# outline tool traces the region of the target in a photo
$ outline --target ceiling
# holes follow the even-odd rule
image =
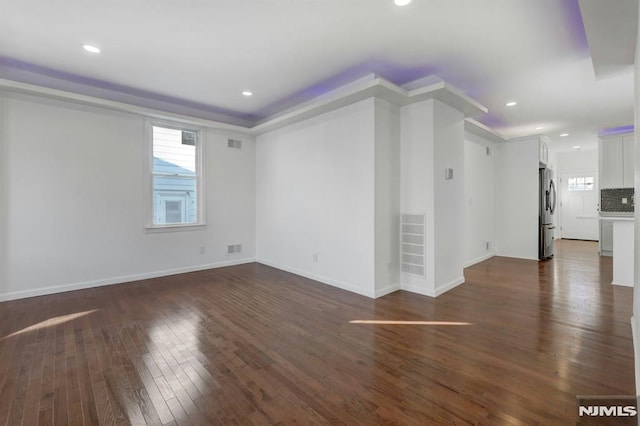
[[[600,24],[596,0],[455,0],[415,0],[406,7],[396,7],[391,0],[102,0],[0,0],[0,78],[42,85],[147,106],[179,108],[196,116],[249,126],[372,72],[398,85],[431,75],[452,84],[488,108],[490,113],[473,117],[508,138],[545,132],[557,150],[594,147],[597,135],[602,129],[633,124],[633,57],[637,19],[637,0],[606,1],[609,14]],[[84,51],[81,46],[87,42],[103,49],[99,56]],[[622,48],[617,55],[605,54],[612,44]],[[598,54],[592,60],[589,46],[597,44]],[[607,30],[611,28],[626,28],[628,34]],[[250,90],[255,94],[246,98],[241,91]],[[515,107],[506,107],[508,101],[518,101]],[[636,7],[635,15],[622,7]],[[581,5],[587,18],[583,24]]]

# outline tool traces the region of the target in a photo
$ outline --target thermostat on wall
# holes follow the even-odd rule
[[[453,169],[451,168],[446,168],[445,171],[445,179],[448,180],[452,180],[453,178]]]

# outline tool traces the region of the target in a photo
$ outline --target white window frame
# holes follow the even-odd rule
[[[145,140],[146,174],[145,197],[145,232],[149,233],[160,232],[185,231],[198,230],[206,228],[206,214],[205,207],[206,203],[205,196],[203,159],[205,155],[205,147],[204,128],[187,123],[158,119],[147,118],[145,121]],[[153,162],[153,128],[154,126],[186,131],[196,132],[196,170],[195,174],[196,186],[196,223],[164,224],[154,224],[153,216],[154,210],[154,185]]]

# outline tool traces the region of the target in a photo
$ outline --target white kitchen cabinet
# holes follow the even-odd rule
[[[632,188],[634,185],[634,134],[620,135],[600,139],[599,144],[599,169],[600,189],[617,188]]]
[[[613,256],[613,221],[600,219],[600,243],[599,241],[600,248],[600,256]]]
[[[634,135],[627,135],[623,137],[623,188],[634,188],[634,176],[635,164],[634,166],[635,159],[634,155],[635,151],[634,142]]]
[[[549,148],[550,144],[549,140],[545,137],[540,137],[538,142],[539,148],[539,167],[549,167]]]
[[[613,277],[612,284],[633,287],[634,283],[634,248],[635,244],[634,237],[634,218],[617,218],[612,221],[613,227]]]

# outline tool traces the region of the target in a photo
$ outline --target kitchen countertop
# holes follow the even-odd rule
[[[600,216],[599,219],[603,221],[633,221],[636,219],[632,216],[617,216],[619,217],[613,216]]]
[[[599,214],[600,218],[614,217],[617,218],[628,217],[633,218],[635,214],[634,212],[614,212],[600,211]]]

